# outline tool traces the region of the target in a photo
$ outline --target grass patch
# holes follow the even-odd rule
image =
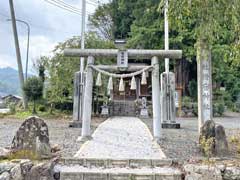
[[[7,114],[2,116],[2,118],[6,118],[21,119],[25,119],[29,117],[30,116],[35,116],[33,115],[40,117],[40,118],[49,119],[57,119],[61,118],[62,119],[66,119],[71,118],[69,117],[73,114],[70,112],[64,112],[56,110],[52,113],[48,112],[49,111],[43,112],[39,111],[39,112],[36,113],[38,114],[32,114],[32,111],[30,110],[25,111],[23,110],[17,110],[15,114]],[[0,117],[1,119],[1,114]]]

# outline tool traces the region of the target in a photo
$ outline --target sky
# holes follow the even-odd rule
[[[34,70],[31,68],[34,61],[41,56],[46,55],[50,55],[56,44],[74,36],[80,36],[81,32],[81,15],[75,14],[59,8],[48,3],[44,0],[13,0],[14,4],[16,19],[24,20],[30,24],[31,31],[30,34],[29,64],[30,70]],[[11,23],[5,20],[10,18],[9,1],[7,0],[0,0],[0,67],[11,67],[17,70],[17,64],[16,57],[13,34]],[[25,68],[26,59],[27,39],[27,26],[21,23],[17,23],[18,34],[22,60],[24,70]],[[87,0],[87,12],[90,14],[94,12],[98,5],[90,2],[94,0]],[[81,9],[81,4],[82,0],[65,0],[63,1],[77,8]],[[108,0],[101,0],[99,4],[108,2]]]

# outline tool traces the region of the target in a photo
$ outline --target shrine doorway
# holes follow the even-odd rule
[[[151,98],[151,91],[149,90],[149,86],[151,83],[151,79],[147,73],[147,84],[142,86],[141,81],[141,75],[135,77],[136,83],[136,89],[132,90],[131,89],[131,78],[125,78],[124,80],[124,84],[125,90],[123,91],[119,91],[119,86],[120,80],[116,80],[114,83],[113,87],[113,91],[111,93],[111,102],[112,100],[111,108],[110,113],[111,111],[111,116],[139,116],[140,114],[140,107],[137,101],[141,101],[143,97],[147,99]]]

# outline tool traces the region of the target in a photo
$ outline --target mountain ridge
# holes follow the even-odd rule
[[[18,71],[16,69],[9,67],[2,67],[4,68],[0,68],[0,96],[11,94],[18,95],[20,95],[20,84],[18,75]]]

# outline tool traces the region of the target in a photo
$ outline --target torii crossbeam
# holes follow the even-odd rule
[[[157,50],[135,49],[120,50],[116,49],[65,49],[63,54],[67,56],[78,57],[87,57],[88,59],[87,63],[86,84],[84,94],[83,112],[82,123],[82,134],[81,139],[85,140],[91,138],[90,124],[91,122],[92,100],[93,76],[93,70],[91,67],[94,63],[94,58],[101,57],[121,57],[122,55],[127,58],[138,59],[143,59],[150,60],[153,68],[152,73],[152,89],[153,123],[153,132],[154,138],[158,139],[161,138],[161,130],[160,107],[160,91],[159,68],[159,59],[164,60],[164,58],[174,59],[178,59],[182,58],[182,50]]]

